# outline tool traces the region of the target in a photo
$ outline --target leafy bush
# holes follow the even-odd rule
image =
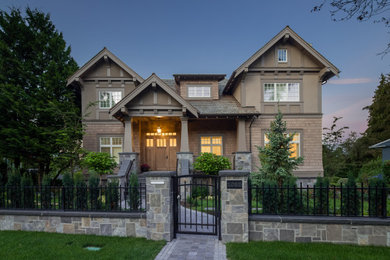
[[[343,185],[342,192],[343,195],[342,200],[342,208],[341,215],[346,216],[356,216],[359,214],[360,210],[360,197],[357,190],[357,187],[355,179],[351,174],[348,178],[348,181],[344,187]]]
[[[380,179],[376,178],[373,178],[369,180],[369,215],[372,216],[382,217],[384,216],[383,211],[386,215],[386,194],[383,194],[383,187],[386,187],[384,181]]]
[[[21,182],[21,178],[19,172],[20,171],[13,171],[8,177],[8,181],[6,186],[7,190],[7,194],[9,195],[10,202],[9,206],[12,208],[20,208],[21,206],[21,188],[20,186]]]
[[[73,204],[74,196],[73,190],[74,182],[69,172],[66,172],[63,176],[62,182],[63,186],[63,190],[62,195],[63,196],[62,200],[64,204],[63,207],[65,209],[69,209],[73,208]]]
[[[360,170],[360,172],[358,177],[358,181],[367,184],[369,183],[369,179],[374,176],[376,176],[382,173],[383,168],[383,164],[381,159],[380,157],[376,158],[378,159],[372,160],[364,164]]]
[[[186,199],[188,206],[193,207],[197,207],[199,204],[198,199],[195,197],[189,196],[188,195]]]
[[[32,177],[25,174],[22,178],[21,180],[22,194],[22,199],[23,207],[26,208],[33,208],[34,206],[34,194],[33,187],[33,182]]]
[[[192,192],[191,197],[194,198],[200,198],[198,197],[204,198],[208,196],[209,195],[208,188],[209,187],[203,186],[193,186],[192,188]]]
[[[83,166],[88,168],[89,171],[94,171],[98,173],[99,174],[111,174],[113,173],[113,169],[117,166],[117,164],[114,158],[110,156],[110,154],[102,152],[89,152],[85,157],[82,162]]]
[[[129,189],[128,193],[129,199],[129,206],[131,210],[138,210],[138,209],[140,205],[140,200],[139,187],[138,176],[136,173],[132,173],[130,176],[128,188]]]
[[[197,157],[193,165],[194,169],[202,172],[207,175],[217,175],[220,170],[230,169],[231,167],[230,161],[225,157],[216,155],[212,153],[203,153],[198,157]]]
[[[90,172],[89,181],[88,179],[89,193],[89,200],[91,204],[91,209],[98,209],[100,208],[99,193],[99,184],[100,180],[98,175],[94,172]]]
[[[384,180],[388,186],[389,184],[390,186],[390,160],[388,160],[383,163],[383,174]]]
[[[116,180],[112,180],[114,181],[109,182],[106,188],[106,209],[110,210],[114,210],[118,209],[119,204],[117,203],[119,202],[118,181]]]
[[[42,182],[41,193],[42,208],[47,209],[49,209],[51,206],[51,178],[47,175],[46,174],[43,178]]]
[[[298,191],[296,183],[296,178],[292,177],[288,179],[283,183],[282,193],[281,191],[280,196],[280,211],[284,213],[293,213],[295,214],[300,213],[303,211],[303,207],[299,192]]]
[[[78,172],[79,173],[75,173],[74,178],[74,184],[76,192],[75,193],[75,197],[76,209],[80,210],[84,210],[88,208],[87,202],[88,194],[87,190],[87,186],[84,180],[84,175],[83,177],[82,173]]]
[[[328,194],[327,194],[329,186],[329,179],[327,178],[321,177],[317,177],[316,182],[314,186],[315,198],[315,204],[316,202],[315,209],[315,214],[322,215],[327,214],[328,204]]]
[[[262,184],[263,186],[263,207],[263,213],[266,214],[277,214],[278,212],[279,199],[277,182],[272,180],[267,180]]]

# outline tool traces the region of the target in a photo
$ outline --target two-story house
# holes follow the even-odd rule
[[[304,156],[304,162],[294,173],[301,181],[310,182],[323,174],[322,159],[322,86],[330,78],[338,74],[339,70],[291,29],[287,26],[232,73],[229,79],[225,79],[225,75],[215,74],[174,74],[172,79],[161,79],[154,73],[145,80],[113,54],[105,48],[82,67],[68,80],[68,85],[75,85],[81,89],[82,110],[85,115],[86,133],[82,144],[87,150],[106,152],[121,159],[121,175],[129,167],[138,172],[140,164],[149,164],[152,170],[161,171],[172,170],[187,171],[186,164],[191,165],[195,157],[205,151],[229,157],[235,169],[256,170],[259,165],[257,146],[265,146],[268,141],[266,133],[279,108],[283,113],[289,132],[296,134],[292,143],[293,156]]]

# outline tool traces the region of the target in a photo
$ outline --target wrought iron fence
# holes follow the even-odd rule
[[[249,214],[280,215],[296,215],[319,216],[339,216],[362,217],[379,217],[386,218],[390,216],[390,188],[383,186],[364,186],[361,184],[355,187],[349,187],[344,185],[336,186],[304,186],[301,184],[298,186],[274,186],[264,185],[258,186],[249,184]]]
[[[85,187],[45,186],[27,186],[23,187],[17,186],[0,186],[0,209],[22,209],[45,210],[91,211],[136,212],[144,212],[146,208],[145,200],[146,196],[146,188],[144,184],[137,187],[133,186],[117,187],[102,186],[94,188]]]

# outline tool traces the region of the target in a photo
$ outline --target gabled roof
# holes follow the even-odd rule
[[[386,140],[371,146],[368,148],[383,148],[390,147],[390,139],[388,139]]]
[[[169,86],[154,73],[149,77],[141,84],[135,88],[132,92],[127,95],[119,102],[113,107],[109,110],[110,115],[114,115],[116,113],[121,110],[121,108],[125,106],[145,89],[152,85],[153,82],[157,84],[159,86],[184,107],[196,117],[198,117],[198,112],[196,108],[195,108],[178,94],[178,93]]]
[[[337,67],[335,66],[317,51],[308,43],[304,40],[295,32],[288,26],[287,26],[261,48],[246,61],[233,72],[223,92],[227,94],[230,89],[234,79],[236,78],[244,71],[253,63],[265,53],[280,40],[287,35],[293,39],[301,46],[307,51],[330,71],[334,75],[338,75],[339,71]]]
[[[86,72],[95,64],[106,55],[109,58],[113,61],[125,71],[135,78],[138,82],[142,83],[145,80],[133,70],[129,67],[111,52],[105,47],[102,50],[86,63],[78,70],[71,76],[68,78],[67,85],[69,85],[75,81],[76,79],[80,77]]]

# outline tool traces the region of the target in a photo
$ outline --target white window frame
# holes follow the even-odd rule
[[[299,138],[297,138],[298,140],[296,141],[292,140],[292,141],[288,143],[290,144],[291,142],[291,144],[295,143],[299,144],[298,147],[298,157],[302,156],[301,155],[301,134],[298,132],[291,132],[287,133],[287,136],[289,136],[293,134],[295,134],[294,137],[296,136]],[[264,136],[264,146],[266,146],[269,142],[269,138],[267,137],[267,133],[265,133]],[[268,142],[267,140],[268,138]]]
[[[109,109],[111,108],[123,98],[123,94],[122,91],[118,90],[114,91],[115,90],[103,90],[99,91],[98,95],[99,109]],[[109,105],[108,107],[102,106],[102,102],[101,97],[102,93],[107,93],[109,94],[108,99]],[[120,93],[120,98],[116,103],[113,99],[113,93]]]
[[[221,135],[201,135],[200,138],[200,153],[202,153],[202,146],[210,146],[210,153],[213,153],[213,146],[217,146],[221,147],[221,156],[225,155],[224,154],[223,145],[223,136]],[[202,137],[210,138],[210,144],[202,144]],[[221,138],[221,144],[213,144],[213,138]]]
[[[110,148],[110,156],[113,156],[113,148],[122,148],[122,153],[123,151],[123,137],[113,136],[101,136],[99,139],[99,151],[102,152],[102,148]],[[113,138],[120,138],[121,140],[121,145],[114,145],[113,142]],[[110,140],[110,144],[102,144],[102,138],[109,138]],[[118,159],[119,161],[119,158],[115,158]]]
[[[283,48],[281,48],[277,50],[277,59],[279,63],[287,63],[288,61],[288,53],[287,49]],[[282,60],[280,58],[282,57],[283,59],[283,57],[286,59]],[[283,55],[283,52],[285,52],[285,55]]]
[[[194,85],[190,84],[192,85],[187,85],[187,96],[190,98],[210,98],[211,96],[211,85]],[[189,90],[192,89],[194,90]]]
[[[264,102],[299,102],[300,100],[300,83],[294,82],[277,82],[275,83],[264,83],[263,88],[263,98]],[[287,100],[278,100],[278,86],[283,85],[281,84],[286,84],[287,91]],[[297,85],[298,88],[297,99],[288,99],[289,98],[288,91],[288,87],[291,85]],[[265,99],[266,93],[266,85],[273,85],[273,91],[274,91],[272,100],[267,100]]]

